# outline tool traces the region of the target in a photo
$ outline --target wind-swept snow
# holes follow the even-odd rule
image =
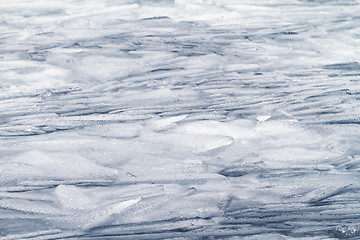
[[[3,0],[0,7],[0,239],[166,239],[331,239],[360,237],[360,172],[360,103],[359,17],[360,5],[359,1],[313,1],[297,0],[287,1],[183,0],[63,1]]]

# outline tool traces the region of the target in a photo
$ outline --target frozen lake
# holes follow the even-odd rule
[[[242,0],[149,0],[95,1],[73,0],[61,1],[1,0],[0,8],[0,239],[174,239],[319,239],[360,238],[360,14],[360,1],[353,0]]]

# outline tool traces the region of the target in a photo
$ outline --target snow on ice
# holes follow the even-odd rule
[[[5,239],[296,239],[335,239],[360,237],[360,219],[360,127],[360,48],[360,2],[356,0],[283,1],[187,0],[57,1],[3,0],[0,5],[0,238]]]

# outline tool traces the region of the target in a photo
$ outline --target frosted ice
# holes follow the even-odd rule
[[[186,0],[58,1],[2,0],[0,7],[0,239],[287,239],[356,239],[360,237],[360,187],[359,183],[360,161],[359,96],[360,92],[359,1],[255,0]]]

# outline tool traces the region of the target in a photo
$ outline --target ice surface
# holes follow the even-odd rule
[[[359,120],[360,116],[359,1],[255,0],[188,0],[58,1],[2,0],[0,7],[0,239],[292,239],[356,239],[360,237],[360,138]]]

